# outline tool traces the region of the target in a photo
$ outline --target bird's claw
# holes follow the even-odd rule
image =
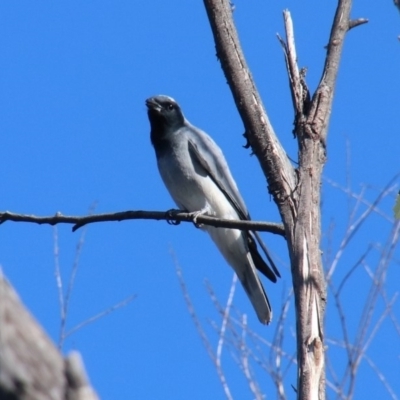
[[[173,225],[175,226],[180,224],[180,221],[174,219],[174,213],[177,211],[173,209],[169,209],[171,210],[166,211],[165,216],[166,214],[166,220],[169,225]]]
[[[200,216],[205,214],[206,212],[206,210],[198,210],[200,211],[191,212],[190,215],[194,224],[196,228],[202,228],[203,224],[197,222],[197,218]]]

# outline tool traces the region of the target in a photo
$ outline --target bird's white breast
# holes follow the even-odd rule
[[[187,143],[180,142],[173,150],[166,155],[159,158],[158,163],[160,174],[168,190],[178,207],[190,212],[194,212],[206,209],[208,214],[224,219],[239,219],[238,214],[224,194],[204,170],[195,169],[187,147]],[[207,231],[230,265],[235,265],[247,251],[242,235],[241,231],[233,229],[220,228],[216,228],[209,226],[203,226],[203,229]]]
[[[206,208],[210,214],[220,218],[231,219],[238,219],[238,215],[224,194],[205,171],[194,166],[188,150],[187,142],[180,142],[171,152],[158,159],[158,166],[160,173],[165,185],[179,208],[192,212],[198,211]]]

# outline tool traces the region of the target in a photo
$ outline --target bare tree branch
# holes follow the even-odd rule
[[[61,319],[58,348],[62,349],[66,336],[66,325],[70,302],[71,296],[73,291],[75,280],[79,265],[79,261],[80,257],[83,247],[86,233],[86,229],[83,229],[80,237],[76,247],[75,256],[70,276],[65,294],[64,295],[63,288],[62,279],[60,267],[59,262],[59,256],[58,235],[57,228],[55,225],[54,230],[54,240],[58,242],[54,242],[55,264],[55,272],[57,283],[58,288],[60,305],[61,315]]]
[[[360,19],[350,20],[349,23],[349,30],[353,29],[354,28],[363,24],[365,24],[369,22],[369,20],[365,18],[358,18]]]
[[[277,389],[277,397],[281,400],[285,400],[286,398],[284,387],[284,379],[285,371],[282,371],[282,360],[281,349],[283,348],[285,331],[284,328],[284,324],[286,320],[291,300],[293,296],[293,291],[291,288],[285,299],[283,300],[280,314],[278,319],[275,333],[273,342],[270,351],[270,363],[275,366],[275,370],[272,371],[272,375]],[[293,363],[290,359],[287,367],[286,368],[286,372]]]
[[[381,201],[386,196],[393,191],[393,182],[399,178],[400,174],[396,174],[389,182],[383,190],[379,194],[374,201],[368,207],[356,221],[350,221],[351,223],[346,231],[345,235],[342,240],[341,244],[333,261],[327,273],[327,280],[329,281],[334,272],[343,253],[348,244],[355,235],[360,228],[367,219],[370,214],[377,209],[377,206]],[[361,203],[363,196],[359,196],[357,201]]]
[[[328,281],[335,300],[335,304],[338,312],[342,329],[343,341],[334,343],[344,348],[347,354],[347,366],[340,381],[332,368],[331,374],[335,381],[335,384],[329,384],[341,398],[352,398],[354,391],[359,368],[362,360],[367,358],[367,352],[384,320],[390,316],[396,328],[396,319],[393,315],[393,307],[399,293],[395,293],[389,300],[384,287],[389,266],[394,256],[394,251],[398,244],[400,231],[400,221],[392,221],[392,228],[385,245],[381,251],[377,267],[374,272],[367,263],[367,259],[373,249],[377,250],[379,245],[369,245],[367,249],[360,257],[354,265],[344,276],[340,282],[337,291],[333,284],[332,275]],[[340,294],[349,281],[349,278],[359,266],[363,266],[365,271],[371,279],[371,286],[361,314],[357,332],[353,344],[350,340],[344,307],[340,300]],[[384,309],[377,321],[373,324],[379,293],[385,302]],[[390,386],[377,367],[369,363],[389,393],[392,394]],[[378,197],[379,201],[394,189],[387,185]],[[377,212],[378,201],[368,205],[367,212]],[[354,229],[354,224],[350,223],[344,237],[348,237]],[[363,196],[357,196],[356,209],[363,201]],[[354,210],[351,210],[350,222],[354,217]],[[342,251],[349,247],[347,242]],[[366,217],[364,211],[362,222]],[[353,194],[346,192],[349,197]]]
[[[350,28],[350,13],[352,2],[351,0],[340,0],[337,7],[327,49],[327,55],[321,80],[319,84],[316,92],[313,97],[313,103],[310,112],[310,116],[314,117],[311,126],[313,131],[322,133],[323,138],[326,138],[329,119],[333,101],[335,84],[338,72],[342,49],[343,49],[344,39],[346,34]],[[322,110],[322,112],[317,113],[318,110]]]
[[[135,299],[136,295],[129,296],[120,302],[93,316],[76,325],[68,331],[66,331],[67,318],[69,310],[70,301],[74,287],[75,281],[79,266],[79,262],[85,240],[86,228],[82,230],[79,240],[76,246],[75,256],[70,276],[65,294],[64,292],[64,287],[61,273],[59,253],[59,245],[57,225],[54,228],[54,250],[55,270],[55,274],[58,292],[61,319],[60,328],[58,347],[61,350],[64,344],[66,338],[90,323],[92,323],[118,309],[125,306]],[[89,210],[89,214],[91,214],[97,204],[93,204]]]
[[[240,366],[242,370],[244,375],[246,378],[250,389],[253,395],[256,400],[263,400],[264,397],[260,390],[259,386],[255,378],[251,367],[249,362],[249,358],[250,350],[246,342],[246,338],[247,316],[243,314],[242,319],[242,323],[243,327],[242,332],[241,339],[239,343],[240,359],[239,357],[240,362]]]
[[[321,222],[320,199],[321,174],[326,157],[326,138],[341,54],[345,36],[349,29],[361,23],[361,19],[351,23],[350,16],[351,0],[339,0],[327,48],[327,54],[321,80],[311,101],[305,81],[305,70],[298,69],[292,21],[288,11],[284,12],[286,43],[279,37],[284,50],[290,85],[295,111],[295,132],[298,140],[299,152],[299,169],[295,171],[289,161],[271,126],[245,60],[233,21],[231,7],[228,0],[204,0],[205,6],[213,33],[218,56],[246,130],[247,137],[267,179],[270,191],[278,207],[284,224],[291,263],[297,318],[297,353],[299,364],[298,399],[325,398],[324,348],[323,343],[323,324],[326,294],[326,286],[320,253]]]
[[[93,316],[78,324],[65,333],[63,338],[64,340],[71,335],[85,326],[90,324],[122,307],[124,307],[131,302],[136,298],[135,294],[127,297],[123,300],[120,302]]]
[[[170,210],[165,212],[157,211],[127,211],[114,213],[96,214],[84,216],[67,216],[60,213],[59,212],[52,216],[39,216],[33,215],[12,213],[7,211],[0,213],[0,224],[7,221],[54,225],[59,224],[74,224],[72,230],[74,231],[90,223],[107,222],[130,220],[165,220],[173,225],[177,225],[181,222],[193,222],[193,214],[176,210]],[[216,227],[220,227],[244,230],[261,231],[268,232],[283,236],[285,235],[284,229],[282,224],[276,223],[252,221],[230,220],[220,219],[205,215],[199,215],[196,220],[199,225],[208,225]]]
[[[386,389],[392,400],[398,400],[398,397],[388,382],[385,376],[379,369],[373,361],[365,354],[364,353],[364,358],[376,374],[378,378]]]
[[[284,10],[283,14],[284,18],[285,31],[286,35],[286,42],[281,38],[279,34],[277,35],[284,52],[288,76],[289,78],[289,85],[292,97],[292,100],[295,112],[294,133],[296,135],[298,126],[304,124],[306,113],[307,115],[310,101],[310,96],[308,88],[305,82],[305,77],[306,69],[299,70],[297,63],[297,56],[295,44],[293,24],[289,10]]]
[[[220,331],[216,354],[217,360],[221,364],[221,358],[227,326],[229,320],[231,307],[232,307],[233,300],[236,288],[237,280],[237,276],[234,272],[233,274],[231,286],[228,297],[227,303],[224,311],[223,318]]]
[[[351,197],[357,201],[357,206],[363,204],[369,207],[373,206],[373,211],[384,218],[387,221],[391,223],[393,220],[393,216],[387,214],[376,206],[374,207],[371,202],[368,201],[364,196],[366,189],[368,188],[367,185],[363,185],[361,189],[360,193],[353,192],[350,187],[345,188],[329,178],[324,177],[324,181],[325,181],[333,187],[338,189],[344,192],[348,197],[350,201]],[[393,186],[389,188],[387,194],[391,194],[394,193],[397,186],[393,185]],[[355,215],[357,208],[353,207],[351,215]],[[395,180],[399,178],[400,174],[396,174]],[[349,218],[350,222],[353,218]]]
[[[57,226],[55,226],[53,230],[53,241],[54,245],[53,249],[54,257],[55,269],[54,274],[55,274],[57,290],[60,310],[60,314],[61,324],[59,338],[58,348],[61,349],[62,345],[61,339],[63,330],[63,326],[65,327],[66,314],[65,313],[64,295],[63,282],[61,273],[60,260],[60,254],[58,232]]]
[[[296,174],[285,152],[275,134],[246,62],[233,21],[231,8],[229,0],[203,0],[206,9],[216,45],[217,55],[233,95],[234,100],[245,127],[247,137],[267,179],[269,191],[273,195],[275,202],[281,205],[289,215],[290,210],[288,205],[291,201],[290,197],[296,186]]]
[[[175,255],[171,249],[171,254],[174,260],[176,271],[181,289],[190,315],[193,321],[201,339],[207,351],[207,352],[216,368],[218,377],[219,377],[225,395],[228,400],[233,400],[227,380],[221,364],[218,360],[216,355],[206,334],[198,318],[194,307],[189,295],[183,276],[182,271],[178,262]]]

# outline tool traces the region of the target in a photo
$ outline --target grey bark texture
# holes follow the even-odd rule
[[[95,400],[99,398],[91,387],[86,376],[82,362],[78,353],[74,352],[65,360],[45,332],[24,306],[15,291],[0,271],[0,399],[9,400]]]
[[[295,125],[294,132],[298,142],[298,167],[294,168],[288,158],[271,125],[243,54],[233,19],[233,11],[229,0],[203,0],[214,37],[218,57],[246,131],[247,137],[265,175],[269,191],[278,207],[285,229],[285,233],[291,265],[292,278],[295,296],[298,370],[297,395],[299,399],[325,399],[324,319],[326,298],[326,285],[320,251],[321,227],[320,199],[321,176],[326,157],[326,139],[340,57],[345,35],[351,28],[367,21],[363,20],[350,21],[351,0],[339,0],[328,44],[324,69],[317,89],[311,99],[305,80],[305,71],[298,68],[294,40],[293,27],[289,11],[284,12],[286,42],[279,38],[284,49],[290,87],[295,110]]]

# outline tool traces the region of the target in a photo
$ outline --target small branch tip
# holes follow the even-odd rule
[[[365,24],[369,22],[369,20],[365,18],[358,18],[360,19],[350,20],[349,23],[348,30],[350,30],[358,26]]]

